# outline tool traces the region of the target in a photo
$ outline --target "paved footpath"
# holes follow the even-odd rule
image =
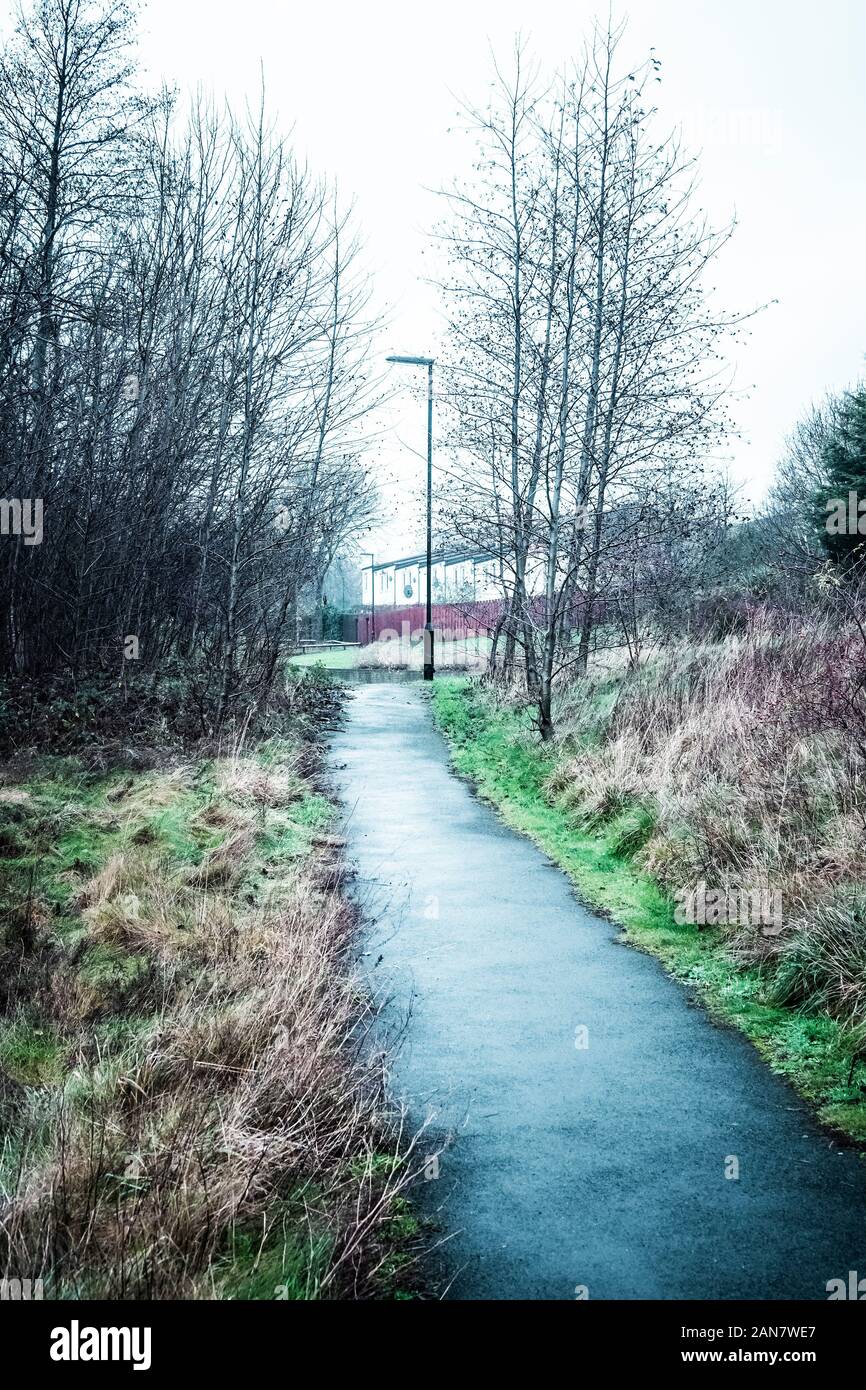
[[[451,1299],[573,1299],[580,1285],[590,1298],[825,1299],[827,1280],[866,1273],[866,1162],[826,1137],[787,1084],[774,1076],[743,1036],[714,1024],[654,959],[616,942],[617,929],[580,905],[565,877],[532,843],[507,829],[451,770],[419,685],[372,684],[359,687],[348,707],[347,724],[332,740],[331,766],[345,805],[349,853],[358,866],[358,890],[370,924],[367,959],[378,994],[390,996],[386,1018],[406,1020],[393,1083],[417,1123],[433,1112],[435,1130],[452,1130],[455,1138],[440,1160],[440,1177],[420,1189],[450,1238],[439,1252]]]

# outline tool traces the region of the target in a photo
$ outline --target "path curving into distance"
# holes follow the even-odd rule
[[[790,1088],[770,1071],[744,1037],[714,1023],[655,959],[617,943],[617,928],[581,906],[564,875],[531,842],[506,828],[449,768],[447,751],[418,684],[361,685],[348,703],[346,726],[333,736],[329,763],[345,808],[349,856],[358,868],[358,893],[368,921],[367,960],[377,994],[391,997],[385,1016],[406,1018],[405,1038],[394,1065],[394,1089],[418,1124],[435,1111],[435,1129],[455,1131],[437,1178],[421,1186],[420,1195],[450,1237],[438,1254],[450,1299],[573,1299],[581,1285],[592,1299],[827,1299],[826,1281],[866,1270],[866,1162],[825,1135]],[[739,1180],[725,1177],[730,1157],[738,1160]],[[574,1045],[580,1027],[587,1029],[587,1048]]]

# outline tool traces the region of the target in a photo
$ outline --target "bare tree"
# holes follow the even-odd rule
[[[715,232],[693,213],[693,167],[674,137],[660,146],[645,93],[660,68],[654,55],[638,70],[616,73],[620,31],[596,31],[582,63],[543,90],[518,50],[512,80],[496,72],[494,104],[482,114],[470,113],[480,140],[477,182],[450,195],[453,219],[445,232],[454,269],[446,290],[451,310],[453,463],[442,526],[497,555],[503,575],[507,643],[520,649],[528,695],[537,703],[541,736],[551,736],[553,681],[566,668],[585,671],[597,622],[613,603],[612,585],[622,582],[622,558],[643,544],[656,545],[659,498],[671,493],[671,480],[700,470],[726,427],[719,341],[738,321],[714,311],[702,288],[703,272],[724,244],[731,228]]]

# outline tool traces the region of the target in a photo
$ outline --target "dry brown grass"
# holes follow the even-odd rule
[[[253,760],[236,756],[221,763],[218,773],[218,785],[221,792],[232,802],[239,805],[271,808],[282,807],[301,800],[306,788],[301,769],[303,759],[298,754],[294,759],[264,768]]]
[[[63,1066],[55,1086],[14,1087],[15,1119],[4,1149],[0,1203],[0,1271],[45,1278],[56,1295],[110,1298],[276,1297],[280,1285],[293,1297],[368,1297],[386,1292],[398,1274],[393,1233],[413,1164],[413,1145],[387,1101],[382,1052],[370,1043],[371,1008],[349,962],[354,916],[319,857],[334,865],[336,842],[295,854],[264,898],[240,889],[248,872],[263,866],[256,838],[261,806],[285,809],[305,793],[297,767],[262,767],[253,756],[217,766],[210,800],[198,813],[203,830],[224,836],[193,868],[173,858],[154,836],[138,834],[140,818],[190,789],[189,768],[123,792],[126,839],[74,896],[83,932],[74,946],[61,950],[48,934],[31,941],[15,1007],[40,1005],[39,1022],[62,1042]]]
[[[634,673],[596,673],[594,688],[582,683],[560,693],[560,730],[565,750],[549,780],[550,793],[584,822],[610,825],[627,839],[630,819],[640,830],[637,861],[673,894],[703,882],[723,890],[772,888],[782,891],[783,931],[731,930],[732,946],[750,958],[783,958],[789,973],[797,942],[802,957],[804,934],[811,935],[810,958],[825,935],[828,971],[839,955],[843,921],[847,923],[848,958],[863,960],[863,926],[853,912],[850,895],[866,883],[866,768],[858,748],[844,681],[855,683],[863,661],[854,634],[829,623],[771,620],[758,617],[745,634],[702,646],[679,644]],[[866,1022],[866,972],[860,987],[838,991],[838,1015]]]

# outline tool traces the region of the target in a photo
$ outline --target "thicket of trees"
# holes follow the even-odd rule
[[[704,288],[705,273],[732,229],[713,230],[694,207],[694,168],[675,137],[660,144],[649,99],[661,65],[652,54],[640,70],[621,67],[619,32],[596,31],[583,61],[545,86],[519,49],[511,73],[497,71],[490,105],[468,113],[479,140],[473,178],[450,194],[450,218],[443,230],[452,263],[448,284],[452,367],[448,390],[453,458],[442,511],[443,530],[497,557],[506,610],[494,641],[492,666],[510,677],[519,658],[544,737],[551,735],[551,688],[559,671],[585,671],[598,618],[613,612],[637,657],[647,609],[672,614],[685,577],[711,564],[736,513],[736,498],[710,460],[729,427],[721,343],[742,321],[720,312]]]
[[[791,432],[765,505],[749,527],[749,548],[765,580],[764,593],[776,605],[801,611],[810,604],[844,610],[849,616],[862,614],[862,601],[866,594],[866,387],[862,383],[846,391],[828,394],[820,403],[806,410]]]
[[[830,421],[820,440],[819,459],[819,482],[814,499],[815,513],[822,547],[833,564],[848,574],[862,568],[866,552],[866,390],[858,388],[832,400],[829,407]]]
[[[297,161],[260,107],[240,118],[197,101],[183,118],[176,96],[144,97],[134,83],[134,17],[126,5],[78,0],[36,0],[0,60],[0,470],[8,531],[18,530],[11,503],[42,500],[42,540],[7,533],[0,541],[0,669],[26,675],[124,667],[132,659],[162,671],[182,660],[207,727],[219,726],[238,700],[265,702],[292,632],[299,593],[321,581],[339,548],[365,521],[374,496],[363,463],[363,418],[376,393],[366,362],[372,324],[351,218],[330,186]]]

